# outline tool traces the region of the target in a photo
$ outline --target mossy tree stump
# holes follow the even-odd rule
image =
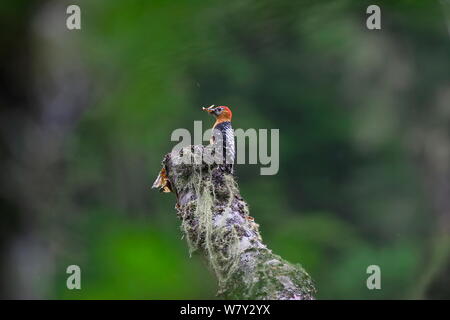
[[[202,146],[190,146],[184,148],[181,152],[168,154],[164,158],[162,164],[166,170],[171,186],[177,197],[176,209],[182,222],[182,230],[187,241],[191,252],[197,251],[204,256],[216,275],[219,287],[218,294],[227,299],[254,299],[275,300],[284,299],[307,300],[313,299],[315,289],[311,278],[300,265],[293,265],[272,252],[263,242],[256,223],[249,215],[248,206],[240,195],[234,176],[227,173],[221,165],[209,164],[202,160],[206,149]],[[190,163],[182,163],[181,159],[190,159]]]

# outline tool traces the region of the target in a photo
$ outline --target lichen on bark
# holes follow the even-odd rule
[[[259,226],[249,214],[248,206],[241,196],[234,176],[226,172],[221,165],[211,164],[203,158],[205,149],[203,146],[187,146],[177,153],[174,152],[166,155],[162,163],[165,168],[173,190],[178,198],[176,208],[181,222],[181,228],[189,247],[190,253],[197,252],[204,256],[211,267],[218,281],[218,294],[224,298],[233,299],[259,299],[269,300],[289,299],[304,300],[314,299],[315,287],[310,277],[300,265],[293,265],[272,252],[263,242],[259,230]]]

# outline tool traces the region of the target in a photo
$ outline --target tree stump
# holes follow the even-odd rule
[[[176,195],[177,199],[176,209],[181,220],[182,231],[189,245],[190,253],[197,252],[204,256],[217,277],[219,289],[218,294],[226,299],[298,300],[312,300],[316,290],[310,277],[300,265],[293,265],[272,252],[263,242],[256,223],[249,215],[248,206],[240,195],[237,183],[233,175],[226,173],[222,165],[208,164],[204,157],[206,147],[196,145],[183,148],[180,152],[173,152],[166,155],[162,163],[165,169],[173,191]]]

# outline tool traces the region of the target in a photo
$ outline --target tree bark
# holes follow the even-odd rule
[[[218,294],[228,299],[312,300],[316,290],[310,277],[300,265],[293,265],[272,252],[263,242],[256,223],[249,215],[248,206],[240,195],[238,186],[233,175],[226,173],[222,165],[207,163],[204,152],[207,149],[202,146],[188,146],[178,153],[167,154],[162,163],[177,199],[176,209],[182,222],[182,231],[189,245],[190,253],[195,251],[204,256],[217,277],[219,289]]]

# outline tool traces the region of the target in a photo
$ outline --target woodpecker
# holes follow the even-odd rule
[[[203,107],[202,109],[215,117],[216,119],[212,129],[213,129],[212,135],[209,143],[212,145],[216,144],[219,148],[222,147],[223,155],[223,163],[219,166],[224,169],[225,172],[233,174],[233,167],[235,156],[235,149],[234,132],[231,124],[232,114],[231,110],[225,106],[215,106],[213,105],[207,108]],[[169,179],[168,180],[166,169],[163,167],[151,188],[156,188],[165,193],[173,192]]]
[[[210,140],[210,144],[219,144],[223,151],[223,160],[224,165],[222,166],[225,170],[227,172],[232,174],[235,157],[235,150],[234,131],[231,124],[232,116],[232,112],[228,107],[224,106],[216,106],[212,105],[207,108],[201,108],[205,111],[214,116],[216,120],[212,128],[213,130],[212,135]]]

